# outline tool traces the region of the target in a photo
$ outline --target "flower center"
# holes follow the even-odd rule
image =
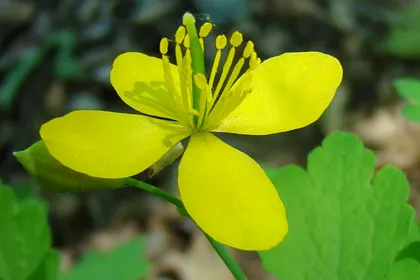
[[[217,50],[213,62],[210,75],[206,75],[205,69],[204,54],[205,45],[204,40],[212,30],[213,25],[209,22],[204,23],[197,32],[195,25],[195,19],[192,14],[186,13],[183,18],[183,25],[179,27],[175,34],[175,56],[179,82],[174,79],[168,56],[169,39],[163,37],[160,43],[166,88],[170,92],[177,109],[177,113],[181,121],[185,123],[196,131],[209,130],[213,128],[236,108],[237,108],[251,90],[251,77],[250,72],[258,66],[261,61],[254,49],[254,42],[248,41],[244,47],[240,58],[235,60],[237,49],[243,42],[243,35],[237,31],[232,34],[229,40],[229,49],[226,35],[218,35],[214,44]],[[221,72],[216,83],[216,76],[220,67],[223,50],[228,52]],[[248,59],[248,67],[244,70],[244,65]]]

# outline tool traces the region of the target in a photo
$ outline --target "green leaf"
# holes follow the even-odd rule
[[[92,251],[83,256],[79,264],[72,270],[67,273],[62,274],[59,279],[62,280],[90,280],[94,279],[109,280],[137,280],[147,275],[149,269],[149,265],[144,256],[146,248],[146,238],[136,238],[107,253],[101,253],[96,251]]]
[[[26,280],[35,271],[50,249],[50,235],[47,220],[46,210],[44,204],[38,200],[32,199],[27,199],[20,201],[17,200],[12,190],[4,186],[0,186],[0,204],[1,208],[0,215],[0,279],[5,280]]]
[[[415,260],[420,264],[420,241],[416,241],[411,243],[410,244],[400,251],[396,259],[397,260],[407,259],[407,258]]]
[[[399,57],[412,60],[420,58],[420,37],[418,31],[420,27],[420,10],[418,1],[406,1],[405,5],[401,10],[399,16],[394,20],[390,22],[389,33],[377,46],[378,50]]]
[[[390,271],[387,276],[387,280],[418,280],[420,277],[420,264],[414,260],[410,259],[406,259],[394,263],[392,266]]]
[[[44,142],[42,140],[37,142],[25,150],[13,153],[15,156],[28,173],[34,177],[43,188],[55,191],[77,191],[93,189],[106,188],[110,189],[119,188],[124,186],[124,179],[108,179],[96,178],[77,172],[66,167],[56,160],[48,151]]]
[[[413,239],[418,228],[414,218],[414,212],[411,206],[407,203],[409,188],[405,175],[395,167],[387,166],[381,169],[372,181],[375,164],[375,157],[372,151],[364,148],[362,142],[354,135],[337,131],[323,140],[322,147],[315,148],[308,157],[307,171],[297,166],[289,166],[267,172],[271,178],[284,202],[288,213],[289,231],[283,242],[273,249],[260,253],[265,268],[280,279],[307,280],[383,280],[390,268],[398,252]]]
[[[388,36],[383,40],[379,46],[379,49],[386,53],[399,57],[407,59],[420,59],[420,36],[418,36],[418,30],[416,30],[418,27],[412,28],[396,27],[392,28]]]
[[[402,113],[404,117],[408,120],[413,121],[420,122],[420,80],[409,78],[399,78],[401,79],[396,79],[393,83],[399,95],[403,98],[407,100],[411,104],[404,106]]]
[[[420,122],[420,105],[405,105],[403,108],[402,113],[405,119],[415,122]]]
[[[393,81],[393,84],[397,91],[400,96],[405,99],[411,102],[413,102],[417,104],[420,104],[420,80],[415,79],[411,78],[400,78]]]
[[[60,264],[60,256],[58,252],[54,250],[50,250],[45,256],[43,260],[35,271],[30,277],[25,280],[57,280]]]

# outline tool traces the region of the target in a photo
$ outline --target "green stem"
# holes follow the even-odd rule
[[[247,280],[247,278],[245,274],[240,267],[235,261],[223,245],[217,242],[205,233],[203,231],[203,233],[206,237],[212,246],[226,265],[231,272],[235,278],[237,280]]]
[[[187,213],[183,204],[181,200],[166,192],[154,186],[144,182],[131,178],[125,178],[125,184],[131,186],[141,189],[145,191],[153,194],[169,202],[179,208],[183,210],[183,212]],[[209,236],[203,231],[202,231],[212,246],[234,276],[236,280],[247,280],[246,276],[240,267],[231,256],[223,245],[217,242]]]
[[[182,201],[167,192],[164,191],[154,186],[144,182],[131,178],[126,178],[125,180],[125,184],[131,186],[141,189],[145,191],[153,194],[169,202],[179,208],[185,209],[183,204]]]

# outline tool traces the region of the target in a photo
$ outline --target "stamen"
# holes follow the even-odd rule
[[[216,44],[217,51],[214,59],[212,68],[209,81],[209,88],[212,89],[216,73],[217,73],[218,68],[221,58],[221,51],[226,47],[227,43],[227,39],[225,35],[220,35],[216,37],[215,46]]]
[[[213,24],[209,22],[204,23],[197,32],[194,15],[186,13],[183,18],[184,26],[180,26],[174,35],[175,47],[175,58],[180,81],[178,89],[173,76],[173,66],[169,61],[168,52],[169,42],[166,37],[161,40],[159,47],[162,57],[165,85],[175,105],[167,108],[172,109],[179,120],[188,125],[193,129],[198,131],[215,127],[220,121],[237,108],[251,90],[251,77],[250,72],[262,62],[255,51],[253,42],[248,41],[239,59],[234,63],[236,50],[243,42],[243,37],[241,33],[236,31],[227,39],[225,35],[218,35],[215,41],[216,53],[214,57],[210,75],[206,77],[204,59],[204,39],[212,32]],[[222,51],[227,48],[228,41],[230,45],[217,85],[215,82],[216,76],[222,56]],[[245,72],[243,76],[238,80],[245,63],[249,64],[249,68]],[[211,92],[214,86],[214,93]]]
[[[230,89],[237,78],[238,77],[243,66],[245,61],[245,60],[243,57],[239,59],[234,68],[223,91],[221,95],[222,95]]]
[[[176,44],[175,49],[175,56],[180,80],[181,100],[182,105],[187,111],[190,107],[188,101],[187,84],[186,86],[185,79],[186,79],[185,74],[183,70],[184,69],[183,64],[183,56],[181,48],[181,45],[186,35],[186,30],[184,26],[180,26],[177,30],[175,34],[175,40]]]
[[[199,40],[202,47],[203,53],[204,51],[204,38],[208,36],[208,35],[211,31],[213,26],[212,25],[211,23],[207,22],[200,27],[199,36],[200,37]]]
[[[183,61],[184,68],[185,74],[185,79],[187,87],[187,90],[189,94],[188,96],[188,100],[190,100],[192,106],[192,76],[191,57],[191,53],[190,49],[186,49],[186,50]]]
[[[254,45],[252,41],[248,41],[245,48],[244,49],[243,53],[243,57],[246,58],[250,57],[251,55],[254,51]]]
[[[249,67],[251,67],[251,66],[254,62],[256,60],[257,56],[256,52],[252,52],[250,58],[249,63]]]
[[[192,100],[192,75],[191,62],[190,49],[186,49],[185,55],[183,59],[182,76],[183,85],[187,93],[182,96],[183,104],[187,107],[190,114],[193,111],[198,113],[196,114],[191,114],[194,116],[199,116],[199,114],[198,110],[192,108],[193,101]],[[188,118],[188,122],[191,127],[194,127],[194,122],[193,118]]]
[[[258,66],[261,64],[261,59],[259,58],[257,58],[255,62],[252,66],[251,69],[252,67],[252,71],[253,70]]]
[[[175,85],[171,71],[170,64],[167,54],[168,50],[168,47],[169,43],[167,38],[162,38],[160,42],[160,44],[159,48],[162,55],[163,68],[164,72],[165,84],[173,100],[176,105],[177,109],[177,113],[179,117],[183,118],[186,116],[182,113],[182,109],[183,107],[181,102],[180,102],[178,94]]]
[[[204,52],[204,42],[203,38],[200,37],[199,40],[202,50],[203,54]]]
[[[179,73],[180,79],[182,78],[183,58],[182,49],[181,51],[181,46],[178,44],[176,44],[175,49],[175,54],[176,62],[178,67],[178,71]],[[181,86],[181,90],[184,91],[185,89],[184,87],[184,90]]]
[[[207,87],[207,82],[206,77],[202,74],[201,73],[199,74],[194,75],[194,81],[199,89],[201,90],[205,89],[206,85]]]
[[[239,85],[225,93],[224,95],[221,95],[220,99],[207,118],[206,125],[202,128],[205,130],[213,129],[213,126],[218,124],[221,121],[240,105],[245,98],[251,90],[251,75],[246,75],[241,81]]]
[[[261,63],[261,59],[257,57],[257,55],[255,51],[253,52],[252,52],[249,62],[249,66],[251,70],[253,70]]]
[[[173,78],[170,67],[170,63],[168,57],[165,55],[162,56],[163,65],[164,75],[166,86],[170,93],[172,93],[171,95],[176,103],[176,104],[182,108],[182,105],[179,99],[178,98],[178,94],[176,90],[175,84]]]
[[[186,35],[186,30],[184,26],[180,26],[177,30],[175,34],[175,40],[177,44],[181,44],[184,39]]]
[[[216,48],[221,50],[225,48],[227,44],[227,39],[225,35],[219,35],[216,39]]]
[[[230,44],[235,47],[237,47],[242,43],[243,39],[243,37],[241,33],[237,31],[235,31],[232,35],[230,40]]]
[[[203,24],[200,29],[199,34],[200,37],[203,38],[207,37],[210,32],[211,32],[213,25],[211,23],[207,22]]]
[[[190,48],[190,41],[189,34],[186,34],[184,39],[183,44],[185,48]]]
[[[208,104],[211,99],[211,95],[208,86],[206,77],[202,74],[198,74],[194,75],[194,81],[197,86],[200,90],[200,94],[199,111],[200,113],[199,118],[197,123],[197,127],[201,127],[207,113],[207,108]]]
[[[162,38],[160,42],[160,52],[162,55],[166,55],[168,51],[168,47],[169,43],[167,38]]]
[[[254,51],[254,44],[250,41],[248,41],[244,49],[243,53],[243,57],[239,59],[234,68],[223,91],[220,96],[222,96],[228,92],[231,88],[235,81],[236,81],[245,62],[245,58],[246,58],[250,57],[253,52],[256,56],[256,54]],[[239,37],[237,40],[239,41]],[[241,42],[242,38],[240,38]]]
[[[235,54],[235,48],[239,46],[241,44],[243,39],[242,34],[236,31],[232,35],[230,40],[230,44],[232,45],[231,49],[229,51],[228,56],[224,65],[223,68],[221,76],[215,91],[212,102],[214,104],[221,90],[227,76],[230,70]]]

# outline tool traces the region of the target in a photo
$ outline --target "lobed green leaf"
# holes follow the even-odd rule
[[[383,167],[374,177],[375,159],[373,152],[363,147],[362,142],[353,134],[337,132],[326,137],[321,146],[313,150],[308,158],[307,171],[297,166],[289,166],[275,170],[267,170],[286,206],[289,223],[289,232],[284,241],[274,248],[260,253],[265,268],[279,279],[308,280],[383,280],[390,270],[399,251],[419,235],[418,226],[414,218],[414,211],[407,201],[409,193],[409,186],[404,173],[392,166]]]
[[[59,278],[61,280],[90,280],[94,279],[109,280],[137,280],[147,275],[150,266],[144,256],[146,249],[146,238],[136,238],[121,245],[109,253],[103,253],[96,251],[91,251],[82,257],[81,261],[71,271],[62,274]]]

